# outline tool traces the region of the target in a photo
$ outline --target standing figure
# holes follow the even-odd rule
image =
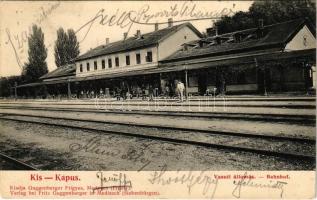
[[[154,91],[152,86],[150,83],[149,88],[149,101],[153,101],[153,95]]]
[[[165,92],[166,98],[169,98],[170,93],[170,89],[167,83],[165,87]]]
[[[117,101],[120,101],[121,97],[121,91],[120,87],[116,87],[116,92],[115,90],[116,95],[115,93]]]
[[[84,92],[85,91],[81,90],[81,98],[84,98]]]
[[[145,100],[146,98],[146,89],[144,83],[142,86],[142,100]]]
[[[99,92],[99,95],[101,99],[103,96],[103,92],[102,87]]]
[[[93,89],[91,92],[91,97],[89,98],[95,98],[95,94]]]

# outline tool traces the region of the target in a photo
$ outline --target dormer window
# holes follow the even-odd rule
[[[240,34],[235,34],[234,36],[233,34],[234,41],[238,43],[239,41],[240,43],[242,39]]]
[[[146,62],[152,62],[152,51],[148,51],[146,57]]]
[[[215,38],[216,44],[220,45],[221,43],[222,42],[220,37],[217,37]]]

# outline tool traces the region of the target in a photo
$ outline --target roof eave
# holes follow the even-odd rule
[[[228,53],[228,54],[232,54],[236,52],[244,52],[252,50],[259,50],[263,49],[263,50],[276,47],[281,49],[282,51],[284,47],[284,43],[275,43],[273,44],[269,44],[257,46],[255,46],[247,48],[235,49],[227,51],[220,52],[216,52],[203,54],[190,56],[171,59],[167,59],[160,61],[163,63],[175,62],[186,59],[193,59],[205,57],[211,56],[215,56],[222,55]]]
[[[116,51],[109,53],[103,54],[99,54],[92,56],[91,56],[84,58],[78,58],[74,60],[76,62],[85,60],[99,57],[104,56],[110,55],[118,53],[121,53],[127,51],[132,51],[137,49],[141,49],[149,47],[157,46],[158,44],[158,42],[154,42],[156,43],[152,43],[148,45],[141,46],[141,47],[126,49],[118,51]]]
[[[51,79],[53,78],[57,78],[71,76],[76,75],[76,74],[74,71],[73,73],[64,75],[57,76],[53,76],[40,79],[42,80]]]

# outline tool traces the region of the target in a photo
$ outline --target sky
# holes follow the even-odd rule
[[[75,30],[78,41],[80,41],[80,51],[82,55],[91,48],[104,44],[107,38],[112,42],[123,39],[123,33],[128,31],[128,37],[133,36],[137,30],[141,30],[141,33],[146,33],[154,30],[154,23],[160,23],[159,29],[167,27],[168,18],[173,18],[174,24],[184,23],[184,20],[188,20],[201,32],[212,26],[213,22],[223,15],[231,15],[238,11],[247,11],[253,1],[189,1],[185,2],[179,1],[115,1],[60,1],[26,2],[0,1],[0,76],[21,75],[23,63],[27,62],[28,54],[28,45],[27,38],[31,32],[32,23],[40,26],[44,34],[45,45],[48,50],[46,59],[49,71],[56,69],[54,58],[54,44],[57,38],[56,32],[58,28],[71,29]]]

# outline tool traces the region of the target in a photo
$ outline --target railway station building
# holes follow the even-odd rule
[[[167,28],[159,29],[156,24],[153,32],[142,34],[140,30],[132,37],[128,37],[125,33],[122,40],[110,43],[108,39],[105,44],[97,47],[77,57],[73,63],[59,68],[41,77],[38,82],[17,86],[19,96],[34,95],[34,91],[44,91],[46,96],[55,96],[94,97],[100,95],[113,96],[120,91],[125,91],[134,96],[138,96],[143,89],[147,95],[150,91],[154,91],[156,96],[165,95],[168,87],[171,95],[175,94],[175,82],[182,81],[185,85],[186,95],[235,94],[255,93],[262,94],[278,92],[307,92],[311,88],[315,88],[316,79],[316,38],[315,27],[306,19],[298,19],[276,24],[266,25],[260,20],[258,26],[250,29],[219,35],[216,28],[207,28],[207,37],[202,37],[201,33],[190,23],[185,23],[175,26],[170,18]]]

